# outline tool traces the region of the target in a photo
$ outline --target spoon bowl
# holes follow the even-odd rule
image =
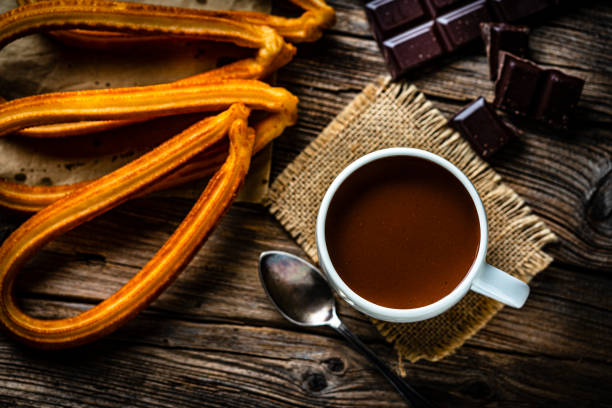
[[[310,327],[327,325],[334,329],[370,360],[375,366],[391,383],[403,397],[415,407],[434,407],[409,385],[400,378],[375,354],[341,322],[336,312],[334,295],[325,277],[319,270],[309,263],[294,255],[279,251],[269,251],[261,254],[259,262],[259,273],[262,284],[267,294],[279,312],[287,319],[296,325]]]
[[[312,265],[293,255],[276,251],[263,252],[260,257],[259,268],[260,279],[267,294],[281,314],[293,323],[302,326],[315,326],[328,325],[335,315],[335,305],[334,296],[331,289],[323,275]]]

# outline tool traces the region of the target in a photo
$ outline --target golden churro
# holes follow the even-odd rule
[[[139,158],[98,179],[65,186],[27,186],[0,180],[0,205],[23,211],[39,211],[6,239],[0,248],[0,322],[12,335],[30,345],[41,348],[64,348],[89,342],[111,332],[148,305],[173,281],[189,262],[232,202],[248,170],[251,157],[297,120],[297,98],[287,91],[257,81],[289,62],[295,53],[295,47],[287,42],[315,41],[334,21],[334,11],[321,0],[291,0],[306,11],[298,18],[288,18],[253,12],[229,11],[203,11],[102,0],[19,0],[23,6],[0,15],[0,48],[15,39],[36,32],[47,32],[64,41],[94,48],[132,45],[179,39],[219,41],[257,50],[254,56],[173,83],[138,87],[53,93],[0,102],[0,136],[15,132],[28,137],[64,137],[104,130],[149,119],[186,113],[223,112],[199,121]],[[146,265],[117,292],[93,308],[75,317],[57,320],[42,320],[30,317],[19,309],[14,298],[14,282],[23,264],[52,239],[134,197],[211,174],[216,170],[206,188],[190,212],[169,239]],[[268,116],[251,127],[246,123],[251,110],[268,111]],[[220,141],[228,133],[230,143]]]
[[[218,116],[202,120],[147,154],[115,171],[79,189],[73,193],[40,211],[9,236],[0,248],[0,320],[10,333],[30,345],[41,348],[62,348],[89,342],[112,331],[148,305],[173,281],[189,262],[231,203],[248,170],[255,133],[247,129],[246,121],[249,110],[238,103]],[[192,209],[174,233],[149,262],[127,283],[117,292],[91,309],[75,317],[56,320],[39,320],[24,314],[15,303],[13,287],[21,265],[50,240],[103,213],[125,201],[218,140],[227,132],[228,125],[230,140],[229,157],[213,177]]]

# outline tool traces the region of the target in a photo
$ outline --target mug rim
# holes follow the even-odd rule
[[[407,322],[424,320],[442,313],[457,303],[469,290],[472,283],[485,261],[488,239],[488,229],[486,215],[482,201],[475,188],[466,175],[453,164],[440,156],[421,149],[401,147],[395,147],[375,151],[365,155],[352,162],[339,173],[328,188],[321,203],[317,216],[316,227],[316,241],[320,264],[332,285],[345,300],[359,310],[371,316],[382,320],[400,322]],[[327,247],[325,232],[326,219],[330,203],[341,184],[352,174],[360,168],[371,162],[389,157],[415,157],[427,160],[443,167],[459,180],[468,192],[477,211],[480,229],[480,238],[478,252],[468,271],[460,282],[450,293],[430,304],[416,308],[399,309],[382,306],[372,302],[357,294],[344,282],[335,269],[331,261]]]

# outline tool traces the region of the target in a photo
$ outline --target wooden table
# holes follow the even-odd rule
[[[81,348],[59,352],[36,351],[16,343],[0,333],[0,406],[156,407],[403,406],[403,401],[366,360],[329,329],[303,329],[290,325],[274,309],[261,288],[256,271],[258,253],[272,248],[304,254],[262,205],[235,204],[180,279],[143,313],[109,337]],[[533,60],[587,79],[572,131],[566,136],[526,121],[516,122],[525,133],[492,161],[492,165],[559,237],[559,243],[548,248],[556,262],[532,281],[532,294],[523,310],[505,309],[452,356],[435,363],[423,361],[407,366],[407,380],[434,401],[454,407],[612,406],[612,131],[612,87],[611,70],[612,6],[604,0],[566,5],[533,22],[531,45]],[[30,263],[19,292],[25,308],[35,316],[54,318],[76,314],[110,295],[132,276],[158,249],[192,205],[188,200],[170,197],[136,199],[56,240]],[[299,55],[279,73],[279,83],[300,97],[300,120],[275,143],[273,176],[277,175],[365,85],[385,71],[379,52],[369,32],[360,0],[329,1],[337,9],[338,23],[317,44],[299,46]],[[437,68],[414,73],[412,79],[448,118],[469,100],[481,95],[492,99],[492,85],[487,76],[487,64],[481,48],[476,46],[441,62]],[[393,366],[397,364],[394,352],[362,315],[341,303],[340,312],[347,325]],[[23,219],[4,210],[0,212],[1,240]]]

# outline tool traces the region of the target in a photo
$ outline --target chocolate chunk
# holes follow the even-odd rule
[[[518,115],[529,116],[533,102],[538,98],[539,91],[538,87],[543,74],[542,69],[535,64],[527,60],[519,58],[511,54],[500,52],[501,59],[499,67],[498,79],[495,84],[495,96],[494,105],[499,108],[513,113]]]
[[[485,45],[490,67],[490,77],[493,81],[497,78],[497,74],[499,63],[499,52],[504,51],[522,57],[527,57],[528,45],[529,28],[525,26],[517,26],[504,23],[480,23],[481,35]]]
[[[572,111],[578,103],[584,84],[584,80],[563,73],[557,70],[546,70],[531,62],[508,53],[502,51],[498,78],[495,85],[495,96],[494,105],[499,108],[515,114],[534,118],[557,128],[566,128]]]
[[[485,0],[471,2],[466,6],[438,17],[436,20],[442,36],[445,39],[447,51],[452,51],[461,46],[466,44],[479,37],[480,33],[479,26],[480,22],[485,21],[490,21],[491,17],[487,8]]]
[[[548,70],[539,101],[535,108],[534,117],[539,120],[545,122],[549,125],[559,128],[567,128],[570,114],[578,103],[584,84],[584,80],[576,77],[570,76],[556,70]]]
[[[480,34],[480,22],[512,21],[525,17],[558,3],[558,0],[477,0],[473,1],[459,0],[374,0],[365,4],[365,10],[373,32],[393,77],[396,78],[409,70],[432,60],[440,56],[448,54],[478,38]],[[511,47],[509,51],[521,53]]]
[[[462,135],[471,145],[481,157],[487,158],[498,151],[516,135],[509,127],[508,128],[482,96],[465,107],[450,120],[450,125]]]
[[[384,42],[383,47],[383,53],[393,77],[397,77],[407,70],[433,58],[443,54],[445,51],[435,31],[433,22],[428,22],[407,32],[394,37]]]

